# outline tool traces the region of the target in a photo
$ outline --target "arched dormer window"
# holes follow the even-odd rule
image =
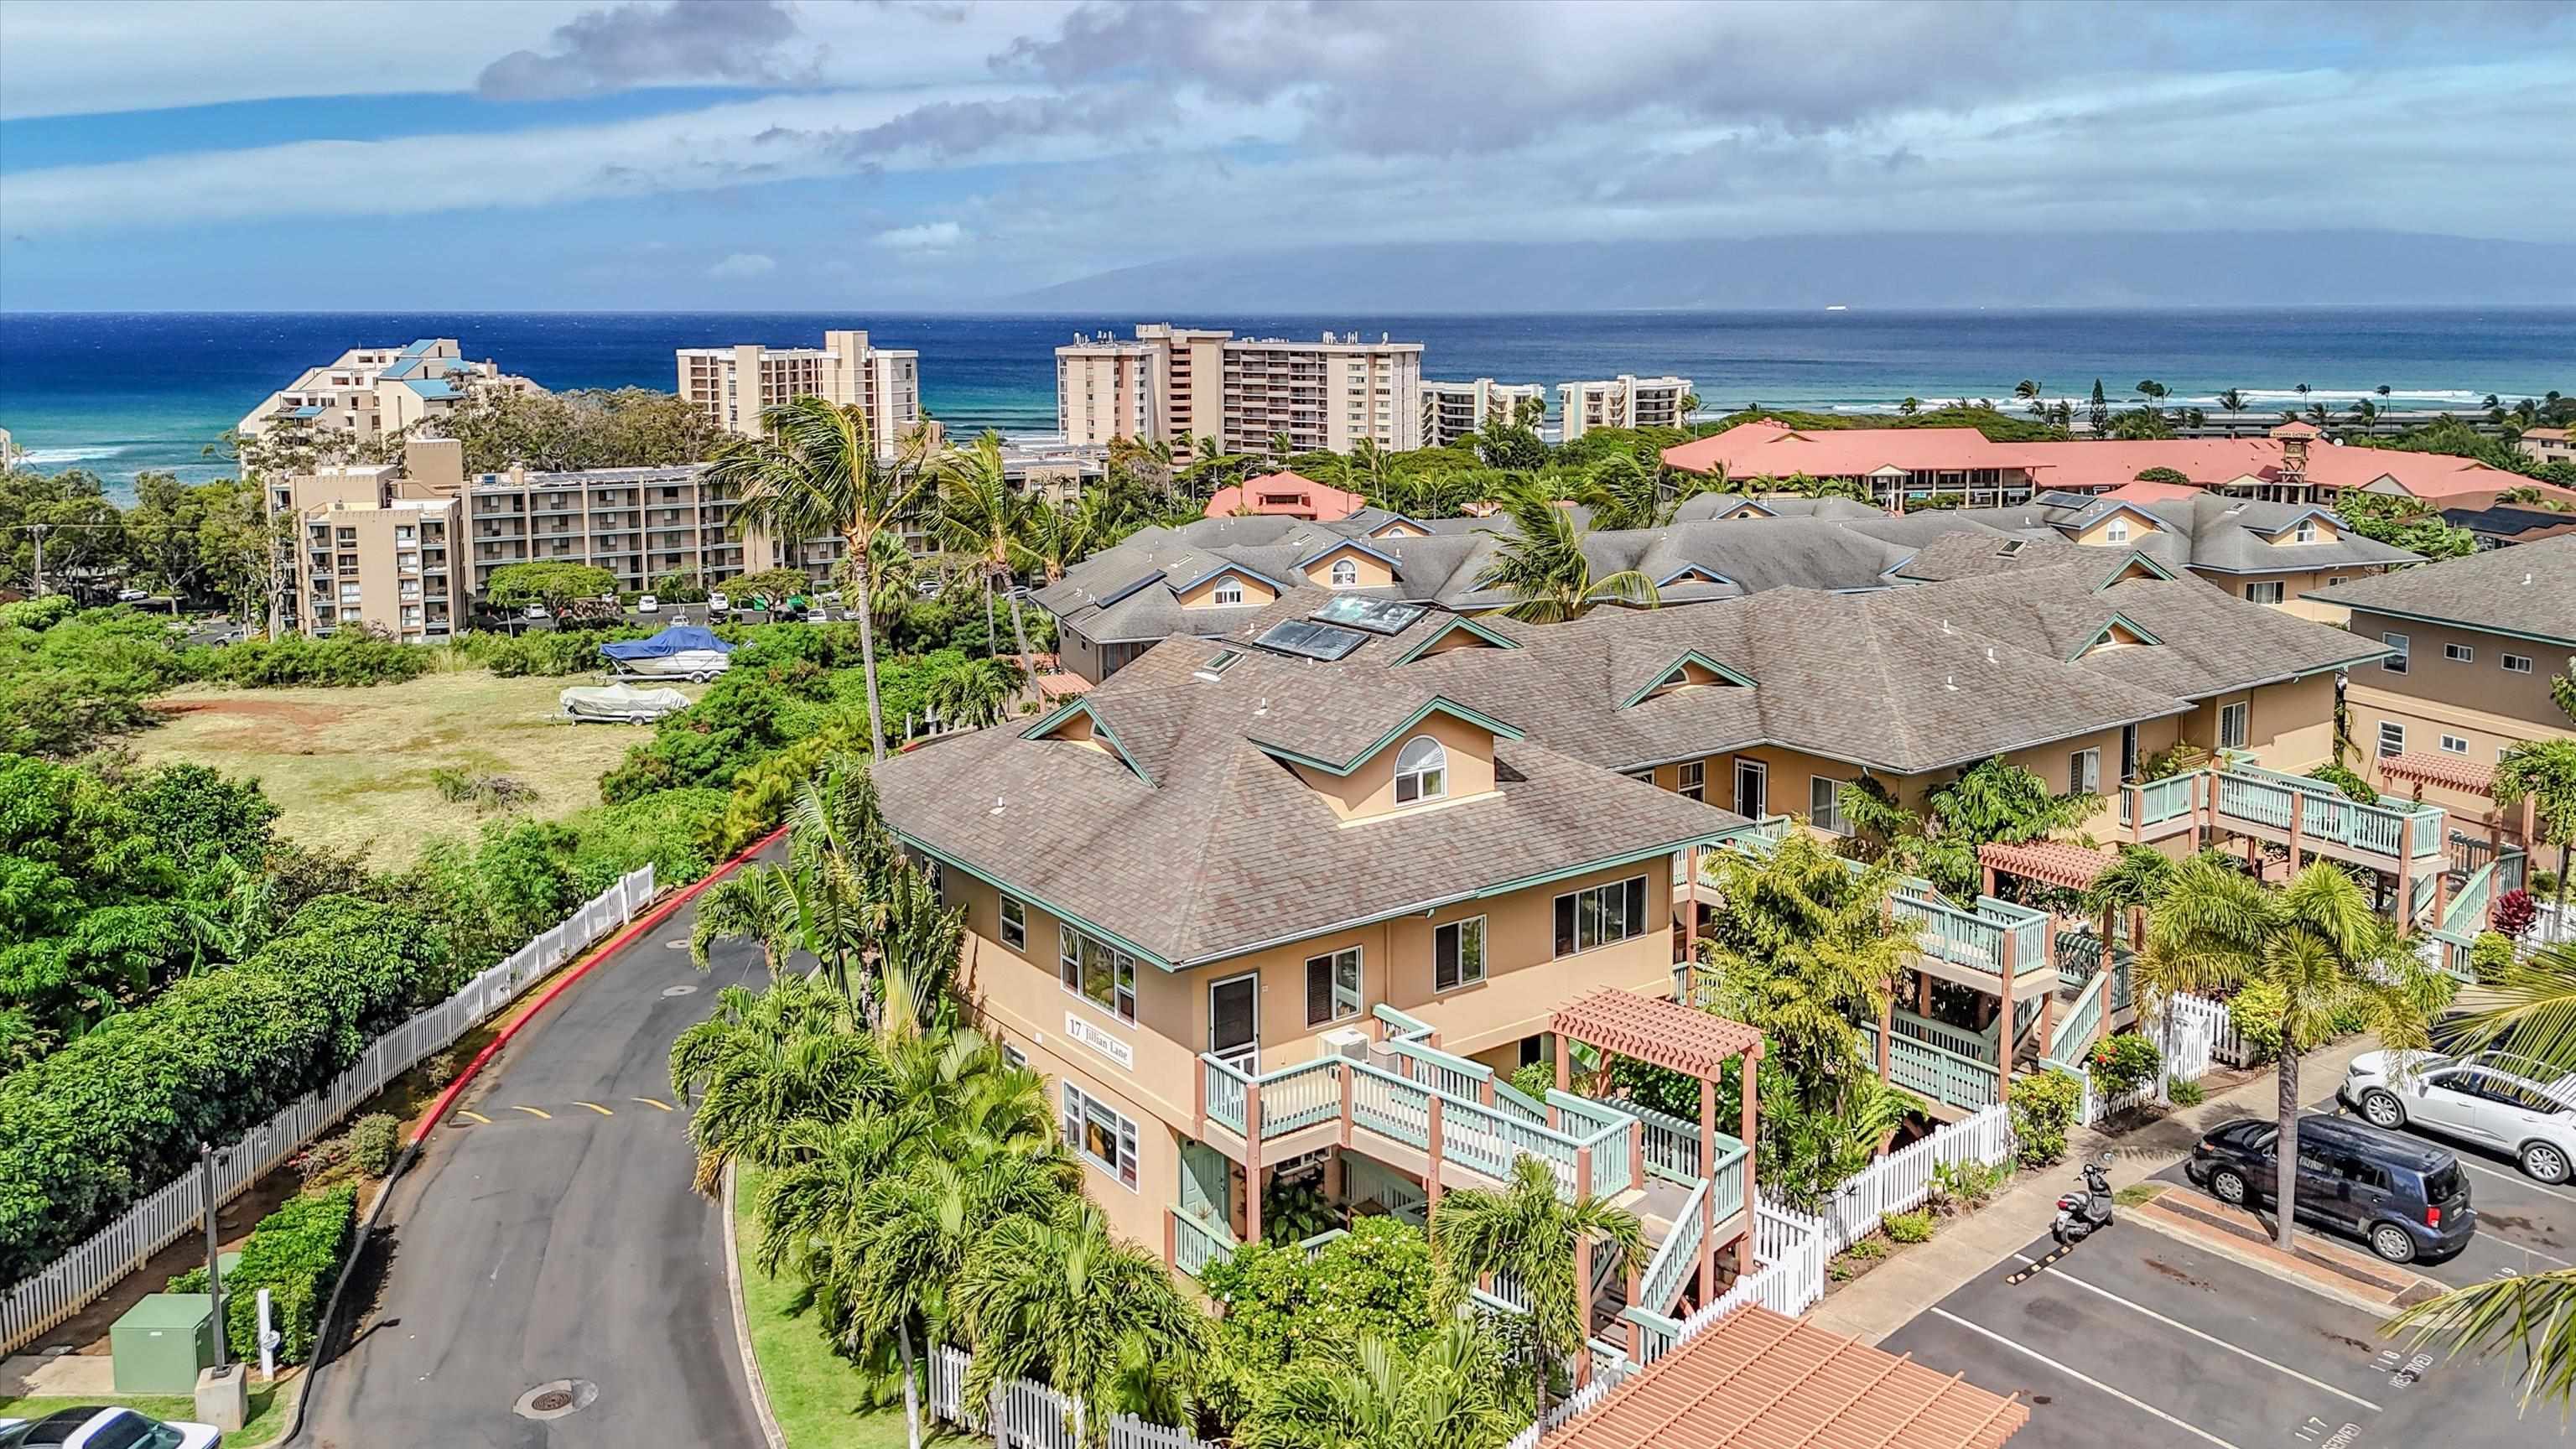
[[[1436,740],[1426,736],[1412,739],[1403,746],[1397,758],[1395,781],[1395,800],[1400,805],[1445,797],[1446,749]]]
[[[1331,584],[1335,587],[1346,587],[1355,586],[1358,581],[1358,572],[1355,561],[1345,558],[1334,561],[1330,573]]]
[[[1229,577],[1219,583],[1213,591],[1212,600],[1214,604],[1221,606],[1241,605],[1244,600],[1244,590],[1241,580]]]

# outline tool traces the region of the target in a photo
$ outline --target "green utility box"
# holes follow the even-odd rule
[[[149,1294],[118,1319],[111,1328],[114,1391],[120,1394],[194,1394],[199,1372],[215,1363],[216,1341],[210,1294]]]

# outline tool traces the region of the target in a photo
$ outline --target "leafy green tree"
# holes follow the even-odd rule
[[[1763,1031],[1767,1062],[1777,1060],[1807,1102],[1831,1105],[1863,1055],[1862,1021],[1876,1022],[1912,952],[1912,942],[1885,910],[1898,876],[1883,864],[1856,870],[1804,831],[1792,831],[1766,854],[1722,849],[1703,868],[1721,896],[1702,939],[1697,969],[1707,975],[1717,1013]]]
[[[605,568],[567,561],[548,560],[507,564],[493,570],[485,594],[489,602],[500,609],[517,610],[536,604],[556,612],[577,600],[593,600],[618,593],[617,575]]]
[[[2532,806],[2537,843],[2555,844],[2558,849],[2558,884],[2554,904],[2564,917],[2572,845],[2576,847],[2576,740],[2550,738],[2521,741],[2507,749],[2495,767],[2491,798],[2500,810],[2512,811],[2528,800]]]
[[[1581,616],[1602,603],[1616,602],[1635,607],[1654,607],[1658,601],[1654,583],[1636,570],[1626,570],[1595,580],[1583,548],[1584,534],[1566,510],[1538,486],[1526,485],[1508,491],[1501,502],[1512,531],[1501,535],[1494,559],[1478,576],[1477,588],[1503,588],[1521,601],[1509,610],[1513,617],[1537,623],[1560,622]]]
[[[244,620],[257,616],[268,590],[276,535],[265,517],[261,489],[255,484],[226,478],[191,486],[166,473],[147,471],[136,476],[137,503],[123,517],[137,577],[187,600],[223,604]]]
[[[1532,1375],[1534,1418],[1545,1418],[1551,1369],[1583,1349],[1590,1333],[1590,1285],[1577,1283],[1575,1257],[1579,1242],[1641,1262],[1642,1226],[1633,1212],[1587,1193],[1570,1204],[1560,1197],[1554,1170],[1542,1160],[1524,1155],[1515,1160],[1510,1180],[1498,1189],[1466,1188],[1444,1194],[1431,1220],[1430,1240],[1435,1266],[1434,1309],[1448,1316],[1463,1310],[1473,1289],[1489,1276],[1501,1275],[1517,1283],[1526,1298],[1529,1345],[1525,1370]]]
[[[1924,814],[1910,812],[1874,779],[1844,785],[1837,804],[1862,842],[1881,842],[1890,859],[1930,880],[1936,888],[1954,899],[1974,898],[1983,882],[1978,850],[1986,843],[2025,843],[2083,823],[2099,804],[2095,796],[2081,793],[2054,796],[2035,774],[1998,756],[1980,762],[1928,795]]]
[[[844,566],[851,571],[858,601],[861,648],[873,758],[885,758],[884,718],[877,689],[876,628],[877,539],[890,534],[900,541],[900,521],[916,509],[929,485],[921,432],[904,438],[889,454],[879,454],[864,411],[808,396],[767,411],[761,437],[733,440],[721,448],[704,476],[709,487],[731,490],[739,501],[734,514],[738,528],[763,530],[776,539],[796,541],[831,533],[845,540]]]
[[[2446,994],[2398,931],[2375,914],[2371,902],[2352,878],[2327,861],[2312,864],[2275,889],[2204,855],[2180,864],[2149,917],[2149,945],[2163,978],[2174,987],[2210,997],[2257,987],[2278,1007],[2274,1021],[2282,1044],[2277,1067],[2277,1242],[2284,1252],[2292,1250],[2300,1094],[2299,1055],[2327,1040],[2339,1019],[2359,1018],[2391,1048],[2420,1048],[2427,1041],[2428,1019]]]
[[[1308,1449],[1319,1444],[1344,1449],[1490,1449],[1504,1443],[1523,1422],[1502,1400],[1500,1360],[1492,1342],[1472,1320],[1451,1322],[1438,1336],[1409,1353],[1375,1336],[1361,1339],[1346,1355],[1305,1357],[1270,1387],[1237,1432],[1236,1440],[1250,1449]]]
[[[705,459],[723,435],[703,409],[673,393],[643,388],[523,391],[496,384],[477,384],[455,408],[414,428],[415,435],[454,438],[462,444],[465,470],[469,475],[523,466],[531,470],[552,471],[687,464]]]

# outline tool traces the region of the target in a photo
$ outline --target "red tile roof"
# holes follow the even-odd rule
[[[2000,1396],[1934,1369],[1752,1304],[1718,1320],[1610,1390],[1598,1404],[1543,1439],[1545,1449],[1998,1449],[2027,1422],[2030,1410],[2015,1397]]]
[[[2113,862],[2112,855],[2068,841],[2043,840],[2020,844],[1988,843],[1979,846],[1980,863],[2005,874],[2073,890],[2087,889]]]
[[[2415,781],[2452,787],[2479,794],[2488,794],[2493,782],[2493,766],[2466,758],[2440,753],[2401,753],[2378,761],[2380,772],[2392,781]]]
[[[1280,471],[1215,490],[1204,511],[1207,517],[1224,517],[1240,513],[1287,516],[1325,522],[1341,520],[1367,506],[1364,496],[1321,484],[1290,471]]]
[[[1665,999],[1643,996],[1614,987],[1602,987],[1555,1010],[1549,1029],[1561,1036],[1617,1054],[1700,1078],[1715,1079],[1729,1060],[1749,1053],[1758,1057],[1764,1044],[1760,1032],[1753,1027]]]

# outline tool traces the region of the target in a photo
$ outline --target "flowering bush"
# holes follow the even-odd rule
[[[2506,893],[2497,899],[2492,910],[2491,923],[2495,931],[2512,940],[2518,940],[2530,930],[2536,920],[2537,906],[2528,890],[2518,888]]]
[[[2088,1067],[2094,1086],[2106,1096],[2118,1096],[2133,1092],[2157,1078],[2163,1066],[2162,1054],[2154,1042],[2137,1032],[2121,1032],[2097,1044],[2089,1056]]]

